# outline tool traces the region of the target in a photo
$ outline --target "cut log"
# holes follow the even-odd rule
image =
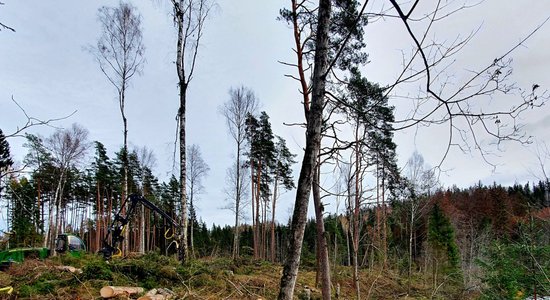
[[[83,272],[82,269],[77,268],[70,266],[56,266],[56,270],[57,269],[64,271],[67,271],[73,273],[81,274]]]
[[[115,297],[121,295],[126,295],[126,296],[143,293],[144,289],[140,287],[132,287],[112,286],[104,286],[100,291],[100,293],[101,297],[106,298],[110,298]]]

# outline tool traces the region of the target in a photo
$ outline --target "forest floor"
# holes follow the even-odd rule
[[[183,266],[172,258],[155,254],[148,254],[144,256],[114,260],[108,263],[104,262],[99,256],[87,255],[81,258],[57,257],[44,260],[27,259],[23,264],[14,264],[4,271],[0,272],[0,287],[11,286],[13,290],[12,294],[0,293],[0,299],[101,299],[99,291],[104,286],[125,286],[142,287],[145,291],[155,288],[166,288],[174,292],[177,299],[276,299],[282,269],[280,265],[267,262],[242,259],[235,262],[227,258],[205,259],[194,260]],[[476,295],[450,296],[449,292],[442,287],[433,298],[431,281],[425,278],[416,277],[411,282],[410,292],[407,296],[408,285],[406,276],[390,271],[362,269],[360,273],[361,299],[474,299]],[[338,267],[333,272],[332,280],[335,285],[331,288],[335,294],[338,287],[340,291],[339,299],[355,299],[355,293],[351,267]],[[295,291],[295,299],[303,299],[306,292],[310,289],[311,299],[321,299],[320,288],[315,287],[316,271],[310,267],[303,266],[300,271]],[[82,274],[59,270],[57,266],[71,266],[82,269]]]

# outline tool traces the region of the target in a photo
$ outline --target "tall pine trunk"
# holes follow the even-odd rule
[[[277,196],[278,188],[277,190],[278,184],[278,175],[276,175],[274,182],[273,193],[272,204],[272,208],[271,229],[271,243],[270,247],[271,262],[275,262],[276,258],[276,249],[275,228],[275,213]]]
[[[316,46],[312,87],[312,100],[310,109],[307,115],[306,145],[297,187],[296,197],[291,226],[290,241],[288,251],[288,256],[284,266],[280,284],[280,288],[278,299],[283,300],[289,300],[293,299],[294,290],[298,273],[304,233],[306,225],[308,204],[317,157],[320,147],[323,110],[324,106],[325,88],[328,65],[328,34],[330,22],[331,0],[320,0],[318,14],[318,22],[316,38]]]
[[[327,300],[331,299],[331,287],[330,270],[328,248],[323,216],[324,209],[321,201],[320,184],[320,164],[319,162],[315,169],[312,187],[315,211],[316,219],[317,246],[318,258],[318,262],[317,271],[320,275],[322,287],[322,294],[323,300]]]
[[[96,226],[95,247],[95,251],[97,251],[100,249],[101,245],[100,236],[101,238],[101,215],[102,217],[101,208],[101,200],[100,185],[101,184],[97,183],[97,196],[96,203],[97,207],[96,212]]]
[[[256,194],[255,199],[256,203],[254,215],[256,225],[254,229],[254,233],[256,237],[256,248],[255,246],[256,259],[261,258],[262,240],[261,242],[260,229],[261,225],[260,220],[260,201],[261,195],[260,191],[261,163],[262,162],[258,162],[256,177]]]
[[[256,259],[258,258],[258,242],[256,232],[256,227],[257,225],[255,215],[255,206],[256,190],[255,186],[256,186],[254,178],[254,168],[255,166],[253,161],[251,159],[250,163],[250,167],[251,173],[250,172],[251,180],[251,205],[252,213],[251,211],[252,221],[253,245],[253,258]]]
[[[360,300],[360,288],[358,272],[358,258],[360,230],[359,224],[360,212],[360,206],[361,186],[362,182],[361,178],[360,169],[361,162],[358,132],[359,128],[359,124],[357,124],[356,127],[355,163],[355,193],[354,202],[351,225],[352,227],[352,246],[353,276],[354,286],[356,290],[356,298]]]
[[[382,242],[383,264],[383,269],[387,268],[387,259],[388,255],[387,242],[387,213],[385,199],[385,182],[384,169],[384,165],[382,165],[382,179],[381,183],[382,215]]]

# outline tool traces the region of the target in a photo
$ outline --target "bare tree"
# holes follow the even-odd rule
[[[185,129],[186,119],[186,108],[187,92],[188,86],[192,79],[194,74],[199,46],[204,30],[204,26],[212,6],[210,0],[171,0],[173,11],[174,22],[178,32],[176,60],[176,68],[178,77],[179,99],[179,107],[177,116],[179,135],[179,144],[180,166],[181,202],[182,209],[181,214],[182,227],[181,238],[182,244],[179,250],[179,258],[182,262],[186,262],[188,258],[188,244],[187,240],[188,214],[186,181],[186,133]]]
[[[146,190],[145,179],[147,171],[151,171],[156,164],[156,158],[153,151],[145,146],[133,150],[139,162],[140,168],[141,168],[140,173],[142,188],[142,196],[145,197],[148,192]],[[145,253],[145,244],[146,236],[145,219],[146,219],[144,207],[140,207],[140,234],[139,253]]]
[[[196,207],[194,206],[194,202],[200,194],[204,193],[204,187],[202,183],[203,179],[207,176],[210,169],[208,165],[203,159],[199,146],[193,144],[188,147],[187,156],[187,174],[188,188],[189,210],[191,222],[189,231],[190,233],[190,247],[192,256],[194,257],[194,239],[193,235],[194,225],[196,221]]]
[[[127,124],[127,119],[125,113],[125,95],[131,79],[134,75],[142,72],[144,61],[144,48],[142,40],[141,16],[135,7],[128,3],[120,2],[118,7],[114,8],[110,7],[101,7],[98,12],[98,18],[102,27],[102,32],[97,42],[96,46],[89,48],[91,52],[96,58],[102,72],[116,89],[118,94],[119,108],[121,113],[123,124],[123,155],[122,155],[124,174],[124,179],[122,197],[124,198],[128,196],[128,154],[127,137],[128,133]],[[125,243],[123,248],[124,254],[128,249],[128,243]],[[125,240],[128,240],[130,230],[126,230]]]
[[[51,154],[55,165],[59,173],[54,198],[54,203],[50,203],[48,216],[49,220],[48,233],[44,242],[44,247],[53,247],[53,241],[61,229],[61,208],[65,184],[69,170],[84,157],[90,145],[88,141],[88,130],[77,124],[73,124],[69,129],[60,129],[55,132],[45,141],[46,147]]]
[[[240,225],[240,220],[244,219],[246,216],[245,212],[242,208],[249,205],[249,201],[247,197],[249,194],[250,181],[248,180],[249,176],[248,172],[251,170],[242,164],[241,164],[239,172],[237,172],[237,166],[235,161],[232,166],[226,170],[226,188],[224,188],[224,192],[227,198],[225,199],[231,202],[222,208],[227,209],[234,213]],[[237,215],[235,199],[237,199],[236,193],[238,189],[239,193],[240,192],[239,210]],[[239,177],[237,181],[237,173],[239,173]],[[237,255],[239,255],[239,249],[237,249]],[[236,189],[236,185],[240,186]]]
[[[410,217],[409,222],[409,243],[408,274],[409,280],[408,287],[408,291],[410,294],[410,279],[412,275],[413,257],[416,252],[415,246],[416,244],[416,224],[417,220],[422,214],[426,212],[427,204],[426,198],[438,187],[438,182],[434,170],[425,163],[422,155],[415,150],[407,162],[405,175],[408,180],[410,192],[410,197],[409,201],[410,206],[409,213]]]
[[[235,260],[239,255],[239,222],[241,211],[241,202],[243,197],[242,182],[243,175],[241,174],[243,162],[240,161],[242,156],[246,139],[246,119],[248,114],[252,114],[256,111],[258,104],[257,98],[252,90],[242,86],[237,88],[231,88],[229,91],[230,98],[219,109],[221,114],[225,117],[228,131],[235,142],[236,148],[234,174],[236,178],[230,181],[234,190],[232,193],[234,197],[233,202],[235,215],[234,236],[232,256]]]

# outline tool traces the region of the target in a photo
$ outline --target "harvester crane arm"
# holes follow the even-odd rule
[[[140,204],[157,213],[176,229],[179,229],[180,225],[177,221],[164,211],[145,198],[136,194],[132,194],[121,206],[109,228],[103,240],[103,245],[100,251],[105,259],[108,260],[114,255],[120,255],[121,253],[120,247],[124,240],[124,235],[127,225],[134,214],[139,203]],[[122,209],[129,200],[129,204],[125,214],[122,213]]]

